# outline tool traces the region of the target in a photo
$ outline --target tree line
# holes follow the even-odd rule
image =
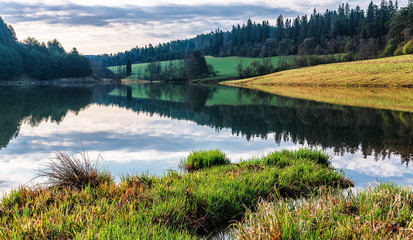
[[[310,16],[304,15],[291,19],[286,19],[281,15],[276,18],[276,24],[272,27],[267,20],[260,23],[253,22],[250,18],[244,25],[233,26],[231,31],[223,31],[219,29],[206,34],[202,34],[190,39],[172,41],[154,46],[150,44],[147,46],[134,48],[128,51],[107,55],[90,56],[104,62],[110,66],[123,65],[129,60],[133,63],[138,63],[182,59],[194,50],[199,50],[205,55],[220,57],[231,56],[264,57],[292,55],[320,55],[342,53],[347,53],[346,60],[367,59],[382,56],[388,56],[411,53],[411,46],[413,42],[408,43],[413,37],[413,1],[409,0],[407,7],[399,8],[397,2],[382,0],[379,6],[371,2],[365,12],[358,6],[351,9],[349,4],[340,4],[337,10],[327,10],[321,14],[315,9]]]
[[[201,51],[193,51],[189,56],[182,60],[170,61],[164,64],[160,62],[152,62],[147,64],[143,78],[144,79],[160,81],[184,81],[197,79],[207,77],[215,74],[214,70],[212,65],[206,63],[205,57],[202,55]],[[130,70],[130,61],[128,61],[127,68],[127,74]]]
[[[30,37],[21,42],[17,41],[15,32],[11,25],[7,25],[0,16],[0,80],[15,80],[24,78],[28,79],[45,80],[58,78],[79,77],[89,76],[91,73],[91,68],[88,59],[83,56],[74,48],[68,53],[65,51],[60,42],[55,39],[44,43]]]

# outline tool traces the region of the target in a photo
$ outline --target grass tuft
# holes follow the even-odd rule
[[[38,177],[44,177],[48,178],[47,186],[56,187],[70,187],[76,189],[82,189],[87,186],[96,187],[103,183],[113,181],[109,173],[104,172],[99,169],[97,165],[99,157],[95,160],[91,160],[83,150],[78,156],[70,155],[64,152],[56,152],[56,156],[50,162],[45,169],[38,170]]]
[[[181,160],[180,164],[181,168],[183,168],[190,172],[198,170],[205,168],[209,168],[213,166],[226,165],[230,164],[230,160],[227,158],[226,154],[221,151],[217,149],[213,149],[215,150],[205,150],[195,151],[191,152],[187,159]]]

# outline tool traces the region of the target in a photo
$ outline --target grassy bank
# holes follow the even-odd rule
[[[404,188],[389,184],[385,184],[374,187],[369,187],[357,193],[351,191],[347,194],[326,192],[319,197],[312,197],[303,201],[293,201],[283,198],[271,202],[265,201],[260,202],[255,212],[249,212],[245,218],[244,222],[237,225],[238,239],[413,239],[413,191],[409,188]]]
[[[69,238],[78,239],[197,239],[221,227],[228,226],[233,220],[241,220],[247,209],[254,209],[259,199],[270,199],[276,196],[295,198],[314,194],[321,187],[339,187],[346,188],[352,185],[351,181],[344,178],[344,174],[331,168],[328,156],[316,151],[307,150],[274,152],[262,157],[246,160],[236,164],[230,164],[224,153],[216,151],[195,151],[180,163],[189,171],[185,173],[170,172],[161,177],[141,176],[125,176],[120,183],[116,183],[106,174],[92,170],[89,164],[86,169],[91,174],[80,174],[76,171],[64,169],[78,169],[70,164],[63,168],[56,168],[57,161],[51,165],[49,177],[52,177],[52,186],[35,188],[21,187],[3,198],[0,205],[0,239],[65,239]],[[87,184],[82,180],[95,179]]]
[[[354,62],[330,64],[285,71],[249,79],[228,82],[222,83],[227,85],[250,88],[264,91],[290,97],[306,99],[330,103],[347,105],[379,108],[413,112],[413,89],[409,87],[413,86],[413,55],[405,55],[396,57]]]

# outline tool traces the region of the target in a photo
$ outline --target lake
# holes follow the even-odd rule
[[[36,176],[36,169],[42,169],[59,150],[71,153],[82,152],[82,146],[92,160],[102,156],[98,164],[118,178],[126,173],[146,173],[160,175],[167,170],[177,170],[179,161],[193,150],[218,148],[225,152],[234,162],[281,149],[317,148],[322,149],[332,156],[333,167],[346,171],[346,176],[353,179],[356,187],[363,187],[371,183],[390,181],[400,184],[413,185],[412,167],[408,164],[413,158],[413,113],[336,105],[284,97],[252,90],[214,85],[131,84],[125,85],[57,86],[47,85],[0,86],[0,192],[6,192],[23,184],[35,184],[38,179],[28,182]]]

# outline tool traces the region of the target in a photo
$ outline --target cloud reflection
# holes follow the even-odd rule
[[[54,151],[65,151],[71,153],[81,151],[80,140],[91,159],[96,159],[100,155],[104,158],[99,164],[106,167],[114,174],[118,176],[122,173],[145,172],[159,175],[166,169],[177,169],[179,160],[185,157],[194,149],[204,149],[219,148],[226,152],[232,159],[247,158],[267,152],[277,147],[275,142],[258,139],[248,141],[244,138],[235,136],[227,128],[219,132],[205,126],[199,126],[193,122],[182,120],[174,120],[156,115],[150,116],[143,114],[139,115],[129,110],[122,108],[92,105],[78,114],[68,113],[64,120],[58,124],[51,122],[43,122],[34,128],[24,123],[21,127],[19,136],[11,141],[7,148],[1,150],[0,161],[0,181],[8,182],[0,185],[0,192],[14,188],[21,184],[25,184],[35,176],[35,169],[39,169],[50,158],[54,158]],[[294,148],[294,144],[289,144]]]
[[[26,183],[35,176],[35,169],[41,168],[43,163],[47,163],[49,158],[54,158],[54,151],[78,152],[82,150],[80,141],[92,160],[101,155],[104,159],[99,163],[118,177],[122,174],[147,172],[151,174],[161,175],[166,169],[177,169],[179,160],[185,157],[194,149],[205,149],[220,148],[234,161],[245,159],[255,156],[260,156],[276,149],[297,149],[303,146],[309,146],[304,142],[301,146],[288,141],[281,142],[278,146],[270,134],[268,139],[255,138],[247,141],[244,137],[233,135],[231,129],[223,128],[219,132],[207,126],[200,126],[191,121],[171,119],[157,115],[137,114],[130,110],[113,106],[90,105],[77,114],[69,112],[63,121],[58,124],[53,122],[42,122],[35,127],[25,124],[21,126],[19,136],[11,141],[7,147],[1,150],[0,159],[0,192],[4,192]],[[413,183],[413,176],[408,169],[400,165],[400,160],[394,158],[376,162],[372,156],[365,158],[359,150],[354,154],[347,154],[333,157],[333,166],[346,172],[346,176],[352,178],[355,182],[357,187],[364,186],[376,179],[383,181],[389,180],[403,184]],[[327,149],[328,153],[333,154],[333,149]]]

